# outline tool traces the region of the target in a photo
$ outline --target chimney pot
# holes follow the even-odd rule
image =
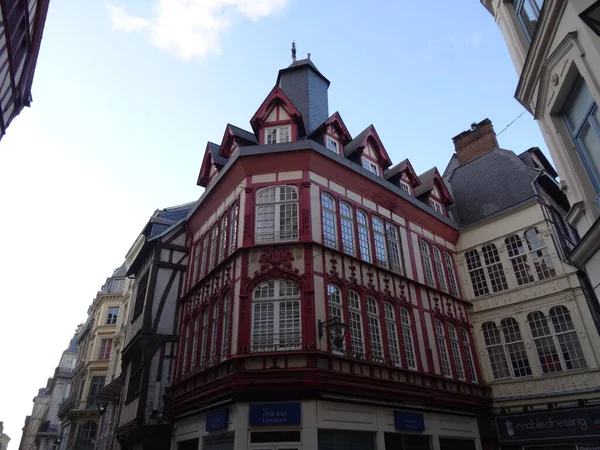
[[[480,122],[471,124],[471,128],[459,134],[453,138],[456,153],[460,164],[464,164],[481,156],[499,147],[493,127],[492,122],[487,118]]]
[[[311,53],[307,53],[307,58],[309,61],[311,57]]]

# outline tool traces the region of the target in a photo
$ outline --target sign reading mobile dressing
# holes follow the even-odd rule
[[[301,403],[274,403],[272,404],[251,404],[249,408],[249,426],[273,426],[296,425],[301,425]]]
[[[504,442],[511,441],[528,441],[544,439],[596,437],[600,436],[600,407],[591,407],[560,410],[550,410],[543,412],[516,415],[500,416],[495,418],[500,441]]]

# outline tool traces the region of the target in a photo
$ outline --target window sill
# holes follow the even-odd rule
[[[518,383],[548,379],[563,377],[569,375],[575,375],[587,373],[600,371],[600,369],[596,368],[586,368],[584,369],[579,369],[550,373],[546,374],[534,375],[530,375],[525,377],[495,380],[490,381],[490,385],[500,385],[514,383]]]

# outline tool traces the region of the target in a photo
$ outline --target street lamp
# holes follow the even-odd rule
[[[108,405],[108,402],[106,401],[98,401],[96,402],[98,411],[101,417],[104,413]]]
[[[325,321],[318,320],[319,338],[322,338],[325,330],[329,332],[331,336],[335,351],[343,351],[343,346],[345,337],[348,326],[347,324],[341,322],[340,318],[335,317]]]
[[[580,14],[580,18],[598,35],[600,36],[600,0],[598,0]]]

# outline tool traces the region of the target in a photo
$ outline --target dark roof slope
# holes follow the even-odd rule
[[[326,82],[328,87],[330,85],[330,81],[319,71],[315,65],[310,59],[306,58],[307,59],[300,59],[293,62],[287,68],[279,70],[278,76],[277,78],[276,85],[279,85],[280,78],[284,73],[302,69],[306,66],[308,66],[320,77]]]
[[[455,206],[453,213],[454,218],[463,226],[480,221],[496,213],[505,212],[515,209],[525,204],[536,195],[532,183],[541,171],[528,167],[514,152],[497,148],[480,157],[454,169],[446,181],[451,187],[454,198]]]
[[[255,134],[250,132],[231,124],[227,124],[227,127],[230,129],[234,136],[244,140],[251,144],[257,144],[258,142],[256,137]]]
[[[227,163],[227,159],[219,155],[220,146],[214,143],[209,141],[208,144],[208,148],[210,152],[213,162],[218,168],[221,168]]]
[[[349,157],[355,152],[356,152],[364,140],[366,135],[370,132],[370,126],[369,126],[355,137],[355,138],[344,147],[344,156]]]
[[[433,184],[435,176],[436,167],[434,167],[419,175],[418,176],[421,184],[414,188],[414,194],[417,198],[433,189]]]

